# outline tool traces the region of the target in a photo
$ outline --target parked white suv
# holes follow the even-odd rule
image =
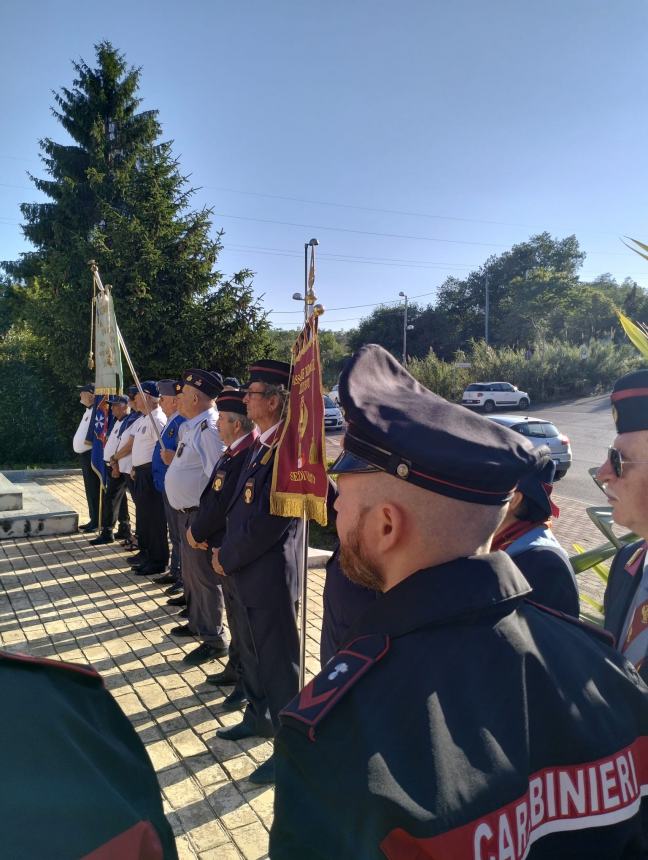
[[[528,393],[518,390],[517,387],[507,382],[476,382],[468,386],[462,394],[462,404],[468,407],[481,409],[486,413],[491,413],[497,408],[517,408],[521,410],[527,409],[531,402]]]

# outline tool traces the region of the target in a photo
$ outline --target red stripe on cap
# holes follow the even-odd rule
[[[289,371],[285,371],[281,369],[262,366],[249,366],[249,372],[258,371],[280,374],[289,377]]]
[[[611,398],[612,403],[632,397],[637,397],[648,396],[648,388],[631,388],[612,393]]]
[[[469,492],[492,496],[499,496],[506,495],[512,492],[512,490],[488,491],[466,486],[448,481],[411,469],[410,468],[410,473],[418,476],[435,483],[441,484],[463,490]]]

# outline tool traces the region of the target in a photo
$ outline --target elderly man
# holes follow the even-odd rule
[[[162,494],[166,518],[171,544],[171,555],[168,572],[154,581],[157,585],[174,585],[173,594],[182,593],[181,561],[180,556],[181,537],[175,512],[168,502],[164,485],[168,465],[162,459],[161,441],[167,451],[172,452],[177,449],[179,438],[179,429],[186,419],[179,411],[178,397],[183,385],[177,380],[163,379],[158,382],[160,397],[160,406],[168,420],[161,434],[161,440],[156,443],[152,458],[152,467],[153,479],[156,490]]]
[[[118,519],[121,523],[116,537],[129,538],[131,531],[126,494],[126,476],[122,474],[114,457],[119,446],[124,424],[130,414],[130,410],[128,397],[124,395],[111,395],[109,399],[114,419],[113,424],[104,448],[104,460],[106,464],[107,486],[103,504],[101,530],[100,535],[90,541],[90,545],[100,545],[112,543],[115,538],[113,531]]]
[[[615,383],[611,397],[613,415],[618,433],[606,460],[599,470],[596,478],[602,483],[613,510],[614,522],[633,530],[641,539],[622,548],[613,559],[605,595],[605,627],[615,638],[618,650],[632,662],[644,680],[648,682],[648,565],[647,559],[648,521],[648,370],[641,370],[626,375]]]
[[[180,637],[198,638],[202,643],[182,659],[186,665],[199,665],[227,654],[228,649],[224,626],[224,607],[221,583],[213,574],[207,552],[189,545],[187,533],[197,515],[201,495],[224,449],[217,427],[218,415],[213,402],[222,389],[220,374],[200,369],[190,369],[182,375],[182,390],[178,397],[179,410],[187,420],[180,426],[178,446],[176,452],[162,452],[162,458],[170,464],[165,477],[165,489],[169,503],[177,520],[181,543],[181,563],[188,613],[188,623],[171,628],[170,634]]]
[[[136,510],[139,553],[129,561],[134,573],[144,575],[152,575],[164,572],[169,556],[166,522],[162,495],[155,489],[152,472],[152,455],[160,433],[166,424],[166,417],[159,405],[159,391],[156,381],[146,381],[141,383],[143,395],[139,392],[135,395],[136,409],[143,414],[132,426],[132,448],[131,452],[134,477],[133,493]]]
[[[354,625],[342,649],[284,710],[275,749],[276,787],[270,854],[273,860],[443,858],[479,860],[581,858],[604,860],[646,856],[642,801],[648,761],[648,692],[632,667],[606,643],[607,635],[525,600],[531,589],[509,556],[488,550],[517,483],[541,465],[549,449],[534,450],[525,438],[445,401],[419,385],[382,347],[365,346],[346,364],[338,387],[348,423],[343,453],[332,469],[338,472],[337,524],[343,569],[353,581],[383,592]]]
[[[225,388],[217,399],[218,417],[217,427],[221,437],[227,448],[217,463],[201,496],[198,510],[186,535],[189,545],[194,549],[204,551],[207,561],[211,560],[211,548],[221,546],[226,526],[226,512],[237,485],[240,473],[250,449],[257,439],[255,424],[247,416],[246,406],[244,402],[245,392]],[[242,684],[242,674],[236,629],[236,618],[233,611],[231,593],[236,584],[226,577],[221,582],[230,632],[228,663],[224,671],[207,677],[207,681],[215,685],[234,685],[234,689],[226,698],[222,706],[227,710],[235,710],[247,703]]]
[[[88,439],[94,402],[94,384],[90,383],[79,389],[79,399],[85,410],[73,438],[73,451],[80,456],[81,467],[86,498],[89,511],[89,521],[79,527],[79,531],[91,531],[99,527],[99,501],[100,483],[97,475],[92,468],[91,461],[91,454],[92,446]]]
[[[274,736],[278,727],[278,712],[298,691],[299,646],[295,610],[299,595],[298,574],[302,531],[300,519],[276,516],[270,513],[270,491],[275,451],[281,434],[290,378],[290,366],[284,362],[261,360],[251,367],[245,400],[248,418],[256,423],[260,436],[241,472],[237,486],[227,509],[227,527],[221,546],[213,550],[213,567],[216,572],[233,580],[235,586],[231,593],[243,674],[243,684],[248,704],[242,723],[216,731],[220,737],[234,741],[253,736]],[[273,760],[269,758],[249,776],[251,781],[260,785],[274,780]]]

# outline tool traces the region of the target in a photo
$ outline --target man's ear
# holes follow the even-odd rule
[[[509,504],[508,513],[515,513],[519,508],[523,500],[524,496],[520,491],[516,490],[513,494],[512,498]]]
[[[405,513],[401,507],[393,503],[386,502],[378,506],[377,505],[376,528],[375,538],[376,542],[376,548],[381,552],[389,551],[399,544],[403,539],[406,533],[406,518]]]

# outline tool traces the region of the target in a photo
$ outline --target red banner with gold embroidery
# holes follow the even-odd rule
[[[289,517],[300,517],[304,514],[322,525],[327,524],[327,509],[326,505],[328,484],[325,457],[324,408],[318,335],[318,318],[314,314],[305,325],[292,349],[292,376],[285,423],[275,457],[271,490],[270,509],[272,514]]]

